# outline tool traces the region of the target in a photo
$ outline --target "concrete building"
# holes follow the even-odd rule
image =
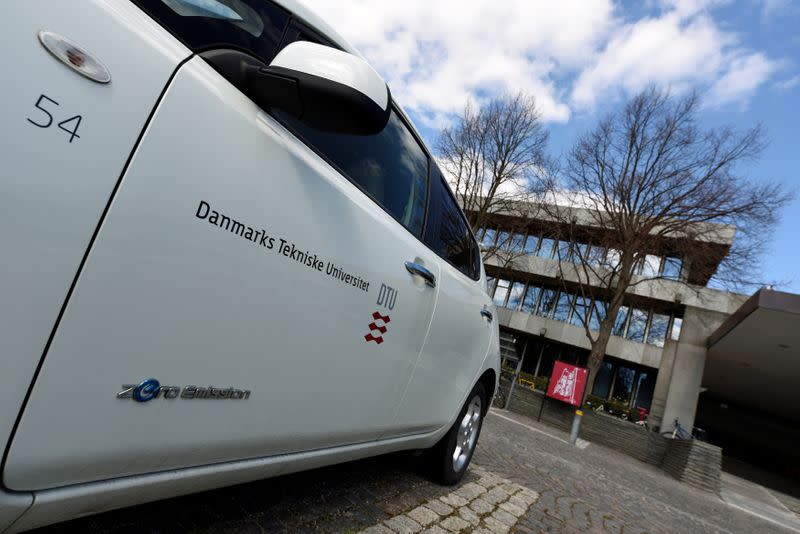
[[[747,296],[707,287],[710,277],[733,243],[734,229],[722,227],[714,235],[712,246],[697,247],[699,256],[675,257],[648,250],[637,270],[642,282],[630,288],[623,307],[618,314],[602,367],[590,389],[590,402],[604,405],[605,411],[633,421],[646,417],[651,429],[672,430],[675,419],[688,430],[695,426],[698,410],[730,403],[757,410],[778,422],[778,439],[800,422],[794,410],[800,400],[800,339],[800,296],[783,294],[776,299],[774,293],[765,289],[749,300]],[[518,372],[518,385],[543,392],[555,360],[584,366],[588,359],[590,344],[580,317],[591,305],[558,267],[558,246],[567,251],[569,246],[553,237],[553,223],[533,217],[521,219],[498,214],[476,235],[484,248],[510,249],[510,258],[489,257],[486,268],[490,277],[489,290],[498,308],[505,370]],[[764,401],[758,393],[778,380],[782,386],[782,397]],[[589,251],[594,244],[589,240],[571,248]],[[596,327],[600,319],[592,316],[589,326]],[[736,426],[735,417],[727,426]]]

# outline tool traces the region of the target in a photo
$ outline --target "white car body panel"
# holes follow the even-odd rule
[[[436,255],[301,142],[293,137],[198,57],[179,69],[132,161],[82,273],[43,366],[11,447],[4,474],[8,488],[30,490],[251,457],[304,451],[379,438],[391,428],[392,415],[406,387],[428,330],[438,292],[407,273],[403,262],[418,259],[438,275]],[[252,391],[248,401],[193,401],[157,399],[145,405],[113,398],[124,384],[137,384],[151,376],[168,385],[214,385]],[[273,244],[271,250],[197,217],[212,209],[267,233]],[[280,254],[281,239],[320,258],[323,273]],[[391,318],[382,344],[364,341],[375,311]],[[366,291],[343,282],[326,273],[331,264],[368,282]],[[398,292],[392,311],[377,304],[382,283]],[[75,389],[89,368],[98,387]],[[127,436],[109,447],[109,436]],[[57,443],[45,438],[54,433],[62,437]],[[152,431],[158,433],[158,447],[153,447]],[[210,204],[209,210],[199,209],[201,200]]]
[[[472,281],[433,252],[329,164],[198,57],[128,0],[95,0],[77,5],[59,0],[16,3],[3,24],[4,38],[16,46],[0,60],[5,72],[18,72],[0,106],[7,123],[0,128],[0,161],[7,170],[0,178],[0,295],[0,441],[4,446],[0,477],[0,532],[22,530],[111,509],[398,450],[431,447],[448,431],[474,383],[491,372],[496,384],[499,367],[498,325],[479,315],[484,304],[496,313],[485,291],[485,274]],[[251,391],[248,400],[154,399],[146,404],[115,398],[122,386],[155,377],[164,385],[234,387]],[[47,53],[35,38],[42,29],[62,34],[96,57],[111,72],[111,84],[101,85],[81,77]],[[281,237],[370,284],[361,290],[279,254]],[[269,250],[197,217],[199,201],[276,239]],[[275,1],[350,53],[357,53],[322,20],[294,0]],[[27,121],[45,117],[33,106],[41,93],[57,101],[52,127],[38,128]],[[391,318],[382,344],[365,340],[374,311]],[[435,289],[405,271],[406,260],[425,265],[438,280]],[[56,124],[79,113],[83,118],[76,141]],[[382,283],[397,291],[392,309],[381,303]]]
[[[5,74],[0,110],[4,119],[0,149],[0,160],[4,168],[0,182],[0,242],[4,245],[0,266],[0,339],[2,343],[3,368],[0,377],[0,442],[5,445],[61,307],[109,197],[142,128],[176,65],[191,52],[129,2],[89,2],[78,9],[69,1],[16,2],[12,14],[7,12],[0,24],[4,43],[14,43],[13,50],[0,56],[0,68]],[[39,42],[36,33],[45,27],[72,39],[102,59],[114,77],[112,84],[100,85],[77,75],[49,54]],[[77,140],[69,142],[70,134],[58,128],[58,122],[82,114]],[[47,125],[47,116],[33,106],[42,94],[58,102],[58,107],[44,100],[42,105],[54,115],[50,128],[38,128],[27,120]]]

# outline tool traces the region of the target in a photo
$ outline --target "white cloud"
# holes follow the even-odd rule
[[[777,63],[771,61],[761,53],[752,53],[733,58],[729,63],[727,70],[711,87],[710,94],[712,103],[719,105],[729,104],[749,98],[778,68]]]
[[[790,78],[776,82],[773,87],[779,91],[788,91],[800,85],[800,75],[796,75]]]
[[[576,109],[592,109],[599,100],[629,95],[653,82],[670,86],[675,93],[693,87],[707,88],[716,105],[745,101],[776,72],[777,63],[762,53],[744,48],[739,37],[714,19],[715,8],[728,0],[649,0],[648,14],[636,20],[626,20],[620,7],[611,0],[468,0],[405,0],[399,3],[382,0],[303,0],[357,47],[387,80],[399,101],[430,125],[441,126],[468,101],[476,101],[505,92],[525,91],[534,95],[546,121],[567,121]]]

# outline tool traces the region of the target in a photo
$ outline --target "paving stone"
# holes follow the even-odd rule
[[[481,496],[484,500],[493,505],[497,504],[508,499],[509,495],[502,487],[498,486],[490,490],[486,493]]]
[[[440,515],[435,512],[426,506],[420,506],[406,513],[408,516],[423,526],[426,526],[440,519]]]
[[[451,506],[455,507],[459,507],[467,505],[468,501],[464,498],[458,495],[451,493],[452,494],[445,495],[440,497],[440,501]]]
[[[446,504],[437,498],[436,500],[432,500],[425,503],[425,506],[441,516],[447,516],[453,513],[453,509],[450,505]]]
[[[418,523],[409,517],[404,515],[398,515],[384,522],[384,524],[390,528],[395,532],[399,534],[415,534],[422,530],[422,526]]]
[[[500,509],[496,509],[496,510],[492,512],[491,517],[506,525],[510,527],[517,523],[517,518],[511,514],[504,510]]]
[[[444,530],[444,529],[437,525],[435,525],[423,531],[423,534],[448,534],[448,531]]]
[[[516,506],[524,510],[526,510],[534,502],[529,502],[521,498],[518,493],[509,498],[508,503]]]
[[[469,506],[472,510],[478,514],[482,515],[487,514],[494,510],[495,507],[483,499],[479,497],[471,502]]]
[[[522,508],[507,501],[499,504],[499,508],[509,513],[517,518],[523,515],[528,507]]]
[[[470,527],[470,524],[464,520],[456,516],[450,516],[442,521],[440,524],[441,527],[448,531],[453,533],[460,532],[464,531]]]
[[[486,492],[486,488],[483,487],[475,483],[467,483],[459,488],[455,493],[460,496],[466,499],[467,501],[471,501],[480,495]]]
[[[504,534],[510,531],[510,527],[507,525],[490,516],[491,517],[484,518],[483,523],[490,532],[494,534]]]
[[[360,532],[362,534],[395,534],[395,532],[383,524],[378,524],[380,525],[375,525],[366,529]]]
[[[458,512],[459,517],[469,523],[470,525],[475,526],[479,524],[480,520],[479,516],[473,512],[473,511],[466,507],[461,507]]]

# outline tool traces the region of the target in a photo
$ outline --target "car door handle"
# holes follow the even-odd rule
[[[405,266],[409,273],[419,276],[424,279],[426,284],[430,287],[436,287],[436,279],[434,275],[428,269],[421,265],[417,263],[409,261],[405,261]]]
[[[483,305],[485,306],[481,309],[480,314],[490,322],[494,321],[493,320],[493,315],[486,305]]]

